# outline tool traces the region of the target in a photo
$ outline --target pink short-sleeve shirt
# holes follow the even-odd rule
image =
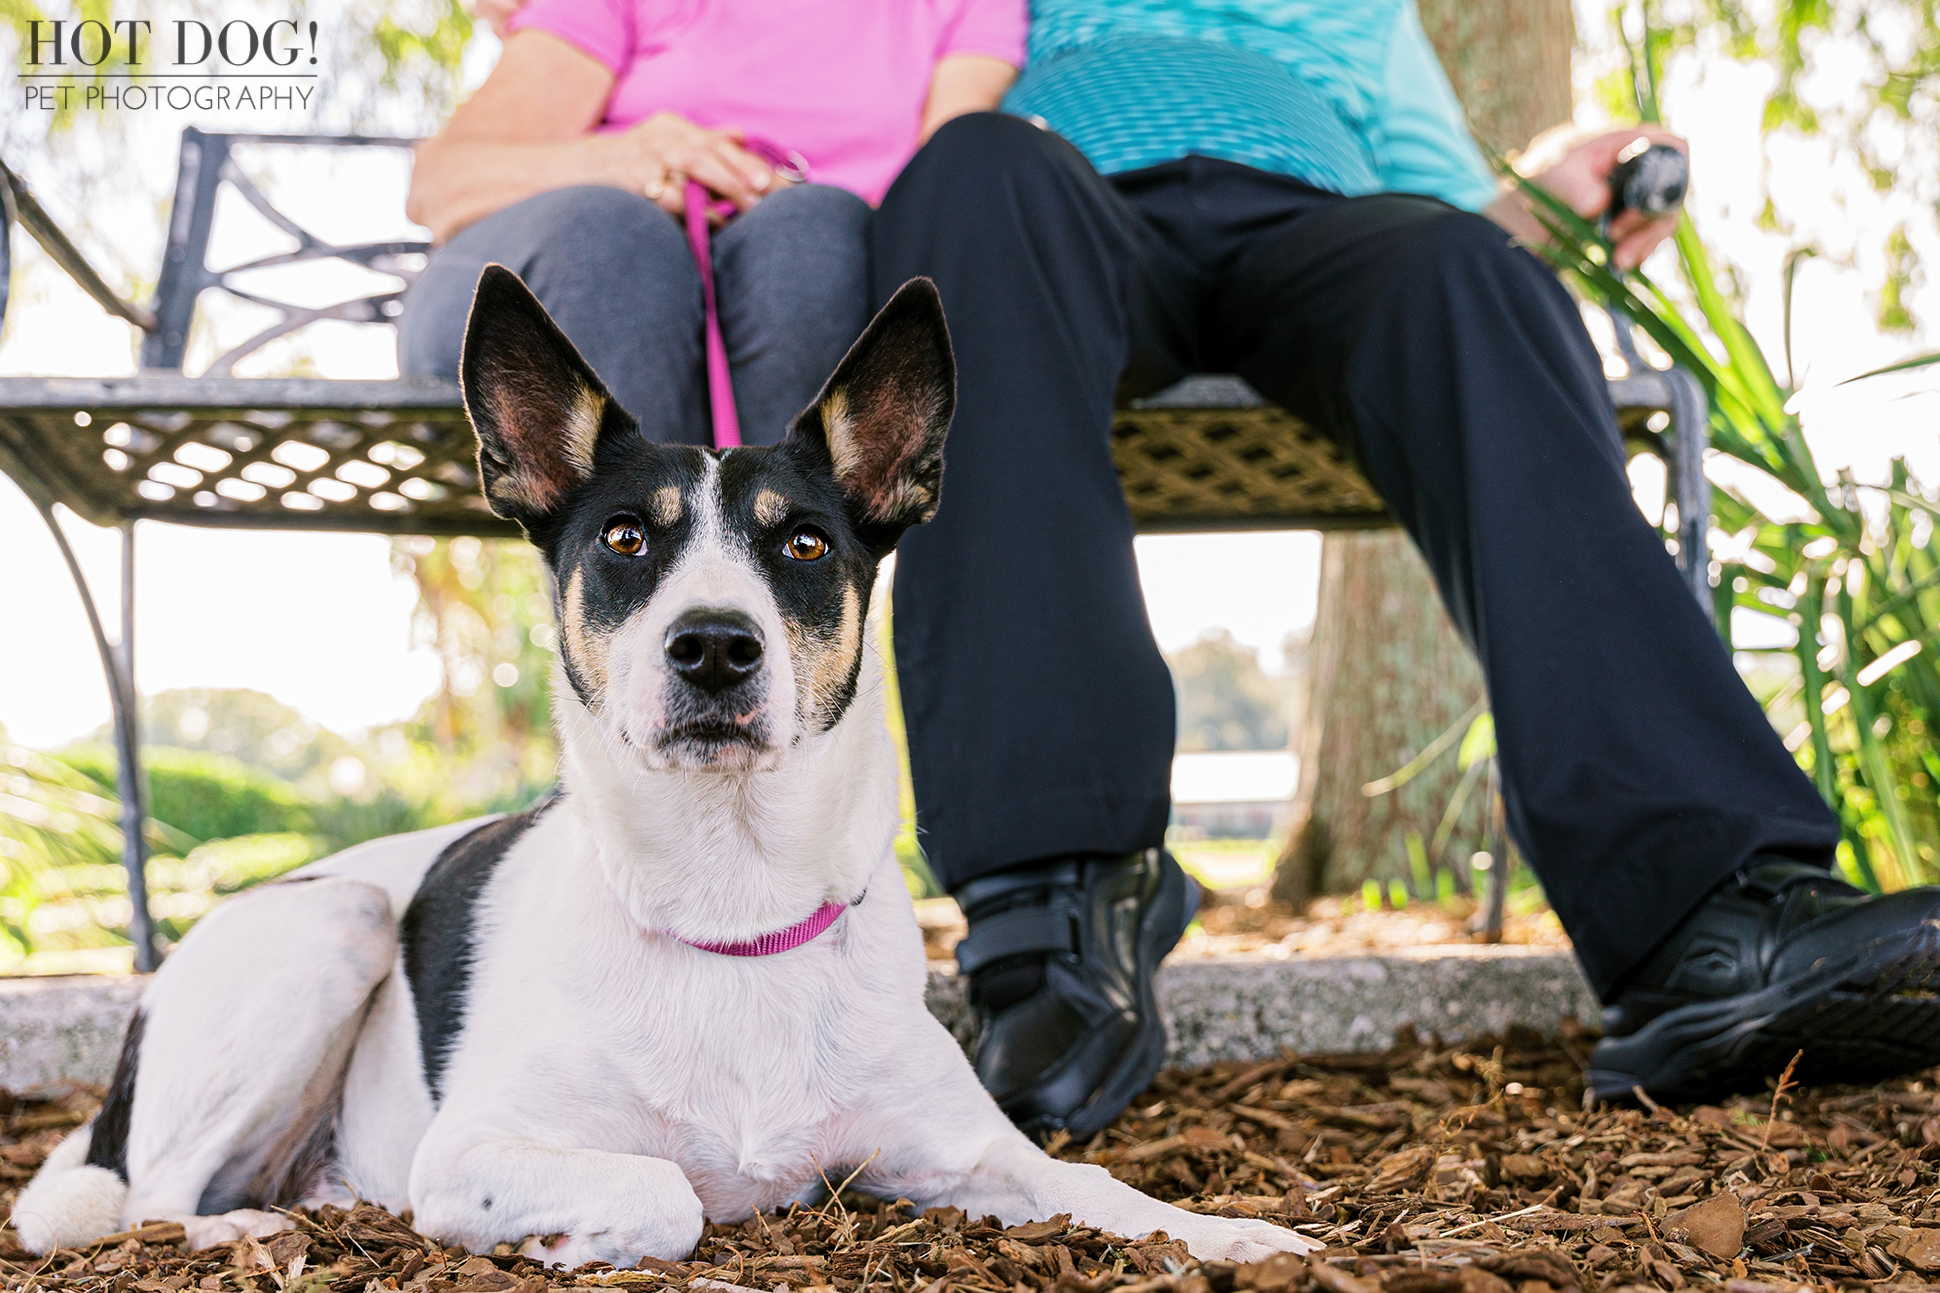
[[[915,150],[922,113],[935,63],[948,54],[980,54],[1023,66],[1028,0],[531,0],[512,18],[511,29],[541,29],[571,43],[611,69],[618,78],[600,129],[619,130],[666,110],[713,128],[734,126],[806,158],[812,180],[848,189],[876,203]]]

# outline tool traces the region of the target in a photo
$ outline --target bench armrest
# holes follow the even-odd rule
[[[4,162],[0,162],[0,200],[5,202],[5,220],[0,223],[0,238],[5,238],[16,221],[33,236],[49,257],[107,312],[150,334],[157,325],[154,313],[119,297],[39,204],[22,181]],[[7,295],[5,284],[0,282],[0,321],[4,320]],[[0,249],[0,277],[11,269],[6,251]]]

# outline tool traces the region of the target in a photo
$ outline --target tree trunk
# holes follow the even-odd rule
[[[1293,832],[1275,882],[1276,894],[1293,901],[1411,876],[1409,833],[1425,848],[1432,842],[1460,776],[1452,750],[1399,788],[1371,797],[1362,788],[1399,770],[1469,711],[1485,690],[1474,657],[1450,624],[1424,564],[1404,533],[1386,531],[1331,534],[1325,539],[1310,680],[1312,700],[1302,742],[1301,781]],[[1459,819],[1447,855],[1464,862],[1480,845],[1482,795],[1474,795]]]
[[[1398,531],[1329,534],[1324,543],[1306,722],[1301,737],[1301,780],[1289,839],[1276,873],[1274,895],[1293,901],[1411,875],[1409,835],[1430,844],[1462,775],[1450,751],[1401,788],[1370,798],[1361,788],[1398,770],[1461,717],[1484,692],[1478,666],[1444,613],[1431,578],[1408,537]],[[1574,28],[1568,0],[1419,0],[1423,23],[1484,146],[1506,152],[1570,116],[1570,59]],[[1479,846],[1484,795],[1476,793],[1463,813],[1447,853],[1462,861]]]
[[[1472,131],[1484,147],[1504,152],[1520,149],[1537,133],[1572,117],[1571,58],[1574,40],[1573,15],[1569,0],[1418,0],[1423,25],[1468,116]]]

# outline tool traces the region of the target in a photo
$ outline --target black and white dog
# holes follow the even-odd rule
[[[953,360],[935,288],[912,281],[883,309],[779,447],[718,452],[648,443],[515,275],[494,265],[480,279],[461,372],[489,503],[522,524],[556,577],[563,794],[521,815],[373,841],[233,900],[200,923],[148,986],[101,1113],[61,1145],[18,1199],[12,1221],[31,1250],[73,1246],[147,1219],[179,1219],[196,1247],[283,1227],[271,1206],[359,1198],[413,1213],[420,1231],[478,1251],[510,1241],[555,1264],[685,1258],[708,1217],[728,1221],[811,1197],[855,1165],[862,1189],[1020,1223],[1069,1212],[1078,1222],[1132,1237],[1163,1229],[1203,1258],[1253,1259],[1315,1246],[1280,1226],[1192,1214],[1148,1198],[1097,1167],[1054,1161],[1010,1125],[924,1002],[925,955],[891,845],[897,822],[895,754],[883,719],[881,666],[864,630],[874,575],[905,529],[934,515],[954,394]]]

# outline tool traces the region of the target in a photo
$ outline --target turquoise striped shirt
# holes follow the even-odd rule
[[[1004,102],[1005,111],[1041,120],[1076,145],[1103,174],[1120,173],[1196,154],[1252,165],[1350,196],[1386,191],[1423,193],[1477,211],[1496,197],[1497,181],[1467,129],[1465,117],[1423,29],[1413,0],[1033,0],[1028,64]]]

